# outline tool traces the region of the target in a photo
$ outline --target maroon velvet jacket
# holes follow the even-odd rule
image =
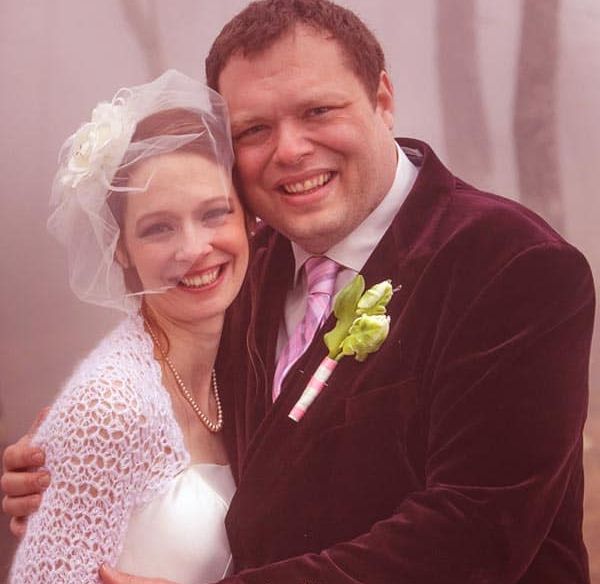
[[[402,286],[389,305],[391,332],[380,350],[361,364],[346,356],[304,418],[297,424],[286,417],[326,352],[321,333],[285,381],[281,396],[273,406],[270,397],[277,332],[294,265],[289,241],[266,227],[256,236],[254,260],[245,287],[226,324],[218,366],[227,421],[226,436],[239,487],[227,517],[227,528],[238,573],[225,583],[297,584],[588,583],[587,554],[582,539],[582,432],[587,406],[588,365],[594,305],[593,283],[586,259],[533,213],[511,201],[476,190],[449,173],[426,144],[405,138],[398,142],[421,168],[417,182],[363,271],[368,286],[390,277],[394,286]],[[334,326],[332,316],[323,329]]]

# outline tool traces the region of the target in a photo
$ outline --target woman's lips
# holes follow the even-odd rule
[[[225,264],[219,265],[200,272],[189,273],[180,279],[177,287],[190,291],[195,291],[204,290],[216,286],[221,279],[221,278]]]

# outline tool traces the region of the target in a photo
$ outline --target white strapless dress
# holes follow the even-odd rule
[[[164,578],[182,584],[198,584],[217,581],[232,573],[232,559],[224,523],[224,519],[235,490],[235,485],[229,466],[203,463],[190,466],[173,478],[166,491],[132,513],[117,568],[126,572],[140,576]]]

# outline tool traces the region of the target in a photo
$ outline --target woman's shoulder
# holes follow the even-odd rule
[[[103,453],[106,459],[121,455],[136,461],[134,466],[151,464],[159,459],[163,461],[153,472],[159,472],[159,467],[179,469],[186,463],[188,457],[179,428],[173,414],[169,396],[162,386],[160,367],[153,357],[152,343],[145,333],[141,319],[132,316],[112,330],[79,365],[54,402],[47,417],[36,434],[34,441],[46,449],[47,459],[57,464],[69,454],[77,453],[89,455]]]
[[[87,389],[94,391],[104,390],[107,396],[129,401],[135,404],[152,403],[164,393],[161,382],[161,368],[153,356],[153,347],[151,339],[144,329],[142,319],[137,315],[132,315],[121,322],[99,342],[96,346],[76,367],[73,373],[65,382],[60,396],[71,394],[79,395]]]
[[[128,426],[139,424],[139,420],[169,418],[170,405],[168,396],[162,387],[160,366],[153,357],[152,341],[144,330],[141,318],[137,315],[128,317],[104,337],[94,349],[81,361],[63,387],[50,410],[49,421],[56,423],[55,417],[74,421],[96,416],[101,419],[112,418],[121,425],[124,431]]]
[[[147,376],[152,374],[157,375],[158,370],[153,355],[152,340],[144,330],[142,318],[138,314],[128,316],[106,335],[98,343],[78,365],[68,382],[78,381],[80,378],[92,375],[96,375],[100,372],[105,374],[127,376],[131,369],[135,373]]]

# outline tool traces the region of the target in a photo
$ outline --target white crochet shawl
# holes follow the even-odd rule
[[[167,487],[170,480],[189,465],[189,455],[185,449],[182,434],[174,416],[169,396],[161,381],[161,368],[153,357],[152,341],[144,330],[142,319],[136,315],[120,323],[78,367],[67,383],[35,437],[35,442],[45,449],[47,467],[51,474],[51,485],[44,494],[40,509],[30,517],[26,534],[17,551],[11,573],[10,583],[72,583],[83,584],[100,582],[97,574],[101,563],[115,564],[120,554],[130,515],[133,509],[149,501]]]

